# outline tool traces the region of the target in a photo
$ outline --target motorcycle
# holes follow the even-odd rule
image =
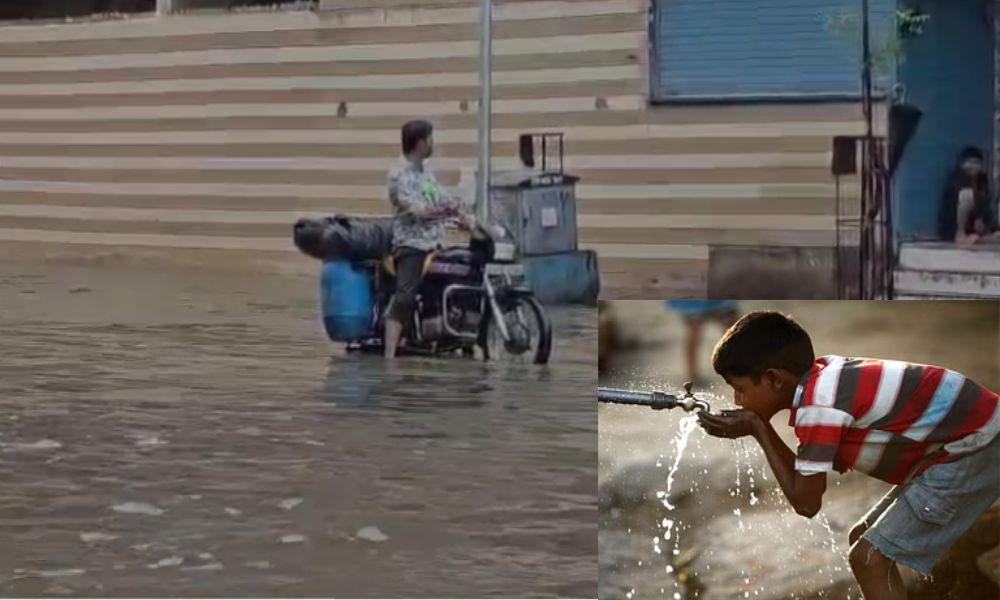
[[[404,324],[404,340],[398,349],[401,355],[443,355],[459,353],[465,356],[474,356],[477,347],[485,360],[529,361],[536,364],[547,364],[552,347],[552,327],[544,309],[527,285],[523,265],[516,261],[515,245],[509,232],[498,224],[478,224],[472,229],[469,247],[452,247],[429,254],[412,316]],[[368,335],[348,343],[347,351],[383,352],[384,318],[391,305],[395,281],[391,257],[383,260],[363,262],[373,286],[375,302],[372,321]]]

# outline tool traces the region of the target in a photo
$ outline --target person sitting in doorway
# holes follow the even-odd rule
[[[943,198],[939,215],[939,234],[942,240],[955,242],[959,244],[970,245],[983,241],[1000,241],[1000,228],[997,223],[997,216],[993,206],[984,165],[984,156],[982,150],[969,145],[961,152],[958,165],[950,176]]]

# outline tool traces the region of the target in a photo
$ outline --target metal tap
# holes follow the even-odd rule
[[[683,386],[686,394],[679,398],[675,395],[669,394],[659,391],[646,392],[599,387],[597,391],[599,402],[629,405],[646,406],[656,410],[671,409],[679,407],[688,412],[699,409],[705,412],[710,412],[710,406],[707,400],[696,398],[692,392],[693,382],[685,382]]]

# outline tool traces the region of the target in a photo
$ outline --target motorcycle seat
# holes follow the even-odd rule
[[[380,266],[383,272],[384,273],[392,277],[396,277],[395,261],[394,257],[391,253],[382,260]],[[425,259],[422,269],[422,275],[426,275],[430,270],[435,260],[436,252],[430,252]]]
[[[456,264],[472,264],[473,260],[473,254],[468,248],[458,247],[452,247],[437,252],[434,256],[434,262]]]
[[[473,261],[473,254],[468,248],[458,247],[452,247],[428,253],[422,269],[422,274],[426,276],[430,273],[437,272],[445,273],[450,272],[447,267],[435,269],[435,265],[471,265]],[[384,273],[394,277],[396,274],[394,257],[391,254],[383,259],[381,266]]]

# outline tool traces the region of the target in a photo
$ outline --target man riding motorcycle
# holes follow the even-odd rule
[[[428,121],[417,120],[406,123],[401,129],[403,160],[390,170],[388,177],[388,195],[395,213],[393,228],[393,257],[396,279],[396,289],[385,322],[385,358],[394,358],[403,332],[403,323],[411,321],[427,255],[444,246],[447,221],[457,220],[463,228],[472,229],[473,219],[462,211],[461,204],[457,199],[447,198],[425,162],[433,153],[433,127]]]

